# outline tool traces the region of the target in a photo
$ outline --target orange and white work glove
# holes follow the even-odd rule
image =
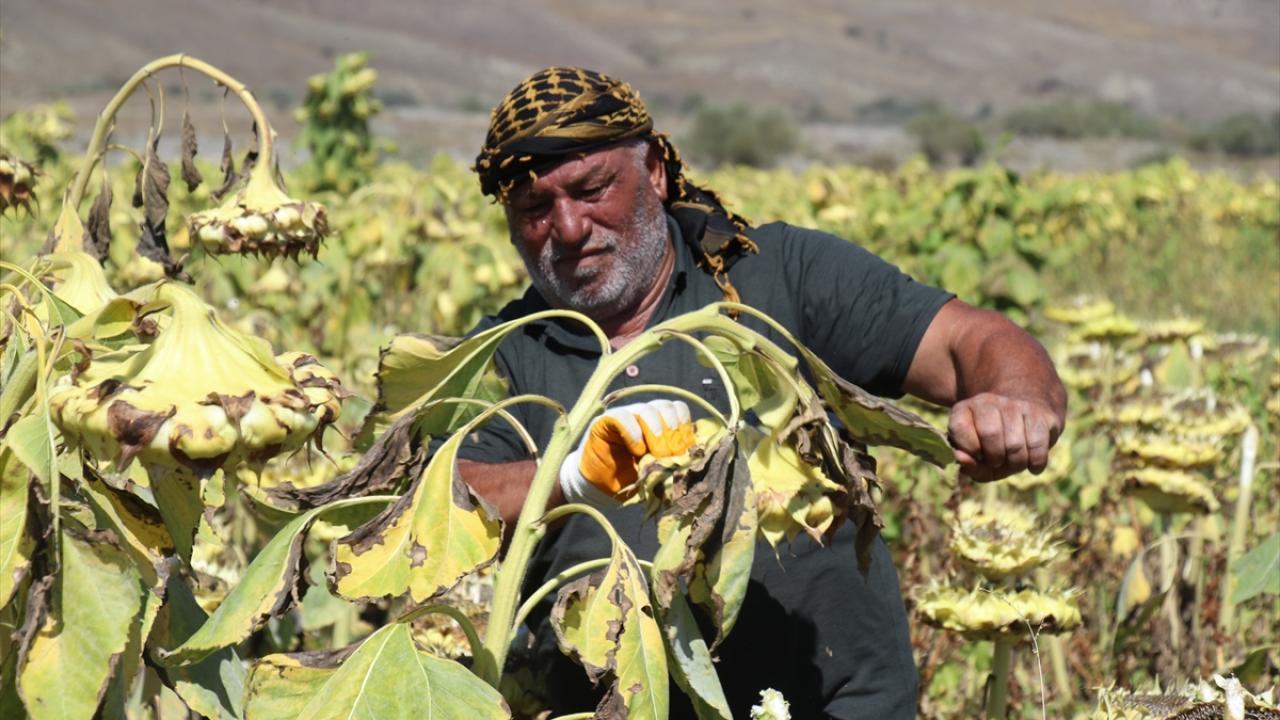
[[[661,457],[678,455],[687,451],[696,440],[688,406],[683,401],[655,400],[611,408],[596,418],[585,433],[579,447],[568,455],[561,468],[559,480],[566,502],[581,502],[600,508],[612,505],[616,494],[637,481],[637,461],[646,455]]]

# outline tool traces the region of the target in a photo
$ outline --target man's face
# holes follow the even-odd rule
[[[664,165],[655,157],[646,157],[647,144],[626,143],[569,159],[534,180],[512,190],[506,209],[511,238],[528,268],[534,286],[552,306],[577,310],[601,322],[633,310],[655,283],[666,279],[655,277],[670,243],[662,203],[665,193]]]

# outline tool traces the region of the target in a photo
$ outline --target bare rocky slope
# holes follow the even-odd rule
[[[114,89],[146,60],[181,50],[215,63],[246,82],[273,107],[283,135],[293,131],[285,110],[296,104],[309,75],[328,69],[335,54],[367,49],[381,75],[379,91],[389,103],[381,128],[413,154],[445,149],[465,155],[480,142],[487,108],[528,72],[549,64],[583,64],[626,78],[648,99],[660,122],[679,128],[685,108],[698,99],[725,104],[743,100],[787,107],[809,126],[812,141],[858,150],[859,143],[897,148],[902,136],[841,131],[858,118],[858,108],[890,98],[907,102],[932,99],[961,114],[997,114],[1060,96],[1117,99],[1154,114],[1200,123],[1237,111],[1269,113],[1280,107],[1280,4],[1272,0],[1077,0],[1065,3],[1016,0],[791,0],[780,2],[714,0],[605,2],[598,0],[473,0],[469,2],[309,0],[5,0],[0,8],[0,114],[39,100],[69,98],[85,125]],[[213,88],[192,83],[193,98],[214,98]],[[145,102],[133,116],[144,118]]]

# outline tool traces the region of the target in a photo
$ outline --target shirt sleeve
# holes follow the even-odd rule
[[[854,243],[831,234],[787,226],[781,246],[793,291],[801,300],[798,317],[800,339],[842,377],[877,395],[896,398],[903,394],[902,385],[924,333],[940,308],[955,295],[938,288],[919,283],[890,263]]]

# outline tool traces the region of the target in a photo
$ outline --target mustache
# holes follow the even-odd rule
[[[544,261],[554,264],[566,259],[572,259],[595,253],[616,251],[619,245],[618,237],[607,234],[599,238],[594,237],[587,243],[572,247],[566,247],[554,244],[550,244],[544,254]]]

